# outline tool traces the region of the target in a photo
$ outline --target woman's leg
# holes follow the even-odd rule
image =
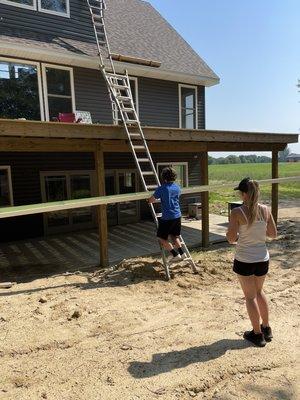
[[[239,280],[246,299],[246,305],[247,311],[255,333],[261,333],[260,320],[260,314],[258,306],[256,299],[257,290],[256,286],[255,275],[247,276],[238,275]]]
[[[267,300],[265,295],[263,291],[263,286],[265,279],[266,275],[262,276],[255,276],[256,294],[257,302],[259,309],[260,315],[262,319],[262,323],[264,327],[268,327],[269,325],[269,310]]]

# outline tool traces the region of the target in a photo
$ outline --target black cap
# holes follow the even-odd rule
[[[245,178],[240,182],[238,186],[234,188],[234,190],[238,190],[244,193],[247,193],[248,191],[248,184],[251,179],[252,178],[246,177],[248,178]]]

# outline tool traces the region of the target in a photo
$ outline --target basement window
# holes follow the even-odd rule
[[[196,86],[183,85],[179,85],[179,114],[180,128],[187,129],[197,129],[198,121],[197,90]]]
[[[14,206],[13,205],[12,182],[11,177],[11,170],[9,166],[0,166],[0,207]]]
[[[39,11],[60,16],[70,17],[70,9],[69,0],[38,0],[38,11]]]
[[[177,176],[176,183],[177,183],[182,187],[188,187],[188,163],[186,162],[174,162],[172,163],[157,163],[157,172],[159,176],[159,179],[161,179],[161,175],[162,171],[165,167],[170,167],[174,168],[177,174]]]
[[[74,85],[73,76],[73,72],[72,68],[53,66],[43,64],[42,69],[43,67],[43,75],[45,98],[45,111],[47,120],[52,120],[57,119],[60,113],[74,113],[75,107]]]

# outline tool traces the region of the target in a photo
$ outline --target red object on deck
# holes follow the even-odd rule
[[[70,123],[79,123],[83,120],[80,118],[77,119],[77,121],[74,113],[59,113],[59,114],[58,118],[59,122]]]

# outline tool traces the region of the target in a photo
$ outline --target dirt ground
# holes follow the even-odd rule
[[[233,248],[225,245],[214,247],[208,251],[194,253],[200,271],[199,275],[192,274],[188,266],[177,266],[173,268],[174,278],[169,282],[165,281],[161,264],[156,259],[139,259],[125,261],[114,269],[73,273],[48,277],[26,277],[11,289],[0,291],[0,399],[11,400],[43,399],[54,400],[98,400],[179,399],[252,400],[297,399],[296,383],[299,373],[297,366],[299,327],[299,236],[300,208],[290,207],[281,211],[279,225],[280,237],[269,244],[272,260],[270,273],[266,283],[266,290],[270,303],[274,340],[264,348],[255,348],[242,339],[243,330],[250,328],[241,291],[231,270]]]

